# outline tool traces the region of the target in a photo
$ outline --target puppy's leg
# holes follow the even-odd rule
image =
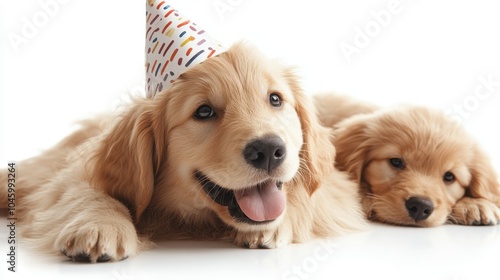
[[[450,220],[455,223],[465,225],[497,225],[500,221],[500,209],[496,205],[491,202],[487,200],[482,198],[478,198],[464,197],[457,202],[453,208],[451,213]]]
[[[285,216],[277,228],[266,230],[244,231],[237,231],[234,241],[235,245],[252,249],[268,249],[281,247],[292,243],[293,239],[293,229],[291,224],[290,219]]]
[[[36,196],[28,197],[25,202],[35,209],[45,209],[41,211],[31,211],[27,217],[30,222],[24,234],[36,247],[56,253],[60,252],[76,261],[100,262],[105,261],[118,261],[137,254],[140,243],[128,209],[123,204],[101,191],[93,189],[83,182],[66,182],[62,181],[52,182],[45,186],[48,191],[36,193]],[[70,187],[63,187],[69,183]]]

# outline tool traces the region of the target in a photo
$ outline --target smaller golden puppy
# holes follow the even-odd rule
[[[369,219],[393,224],[425,227],[441,225],[448,221],[465,225],[491,225],[498,224],[500,219],[500,190],[498,178],[488,158],[478,145],[459,124],[447,117],[443,113],[426,108],[409,106],[390,110],[379,110],[374,106],[331,94],[314,96],[321,121],[326,125],[334,128],[334,143],[337,150],[336,165],[339,169],[348,171],[353,179],[359,183],[363,206]]]

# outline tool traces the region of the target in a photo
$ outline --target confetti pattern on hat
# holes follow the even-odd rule
[[[190,67],[195,65],[225,50],[222,46],[211,38],[205,31],[190,20],[184,17],[175,9],[161,0],[147,0],[146,11],[146,62],[145,66],[146,70],[146,92],[148,97],[153,97],[159,92],[168,89],[176,78]]]

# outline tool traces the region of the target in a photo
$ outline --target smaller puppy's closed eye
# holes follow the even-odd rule
[[[405,164],[403,160],[399,158],[390,158],[389,161],[392,166],[400,170],[403,170],[405,168]]]
[[[210,106],[206,105],[201,105],[196,111],[194,115],[195,118],[199,120],[205,120],[211,118],[215,116],[215,112]]]
[[[451,172],[450,171],[446,172],[443,176],[443,180],[446,184],[450,184],[454,182],[455,182],[455,175]]]
[[[279,94],[277,93],[274,93],[270,94],[270,102],[271,106],[276,107],[281,107],[282,104],[282,100]]]

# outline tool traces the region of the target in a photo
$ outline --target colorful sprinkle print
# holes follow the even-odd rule
[[[146,62],[145,66],[146,70],[146,91],[148,97],[153,97],[159,92],[168,89],[171,83],[190,66],[193,66],[213,56],[217,53],[224,51],[224,47],[210,39],[206,32],[191,21],[181,16],[178,11],[163,1],[159,0],[148,0],[146,12]]]

